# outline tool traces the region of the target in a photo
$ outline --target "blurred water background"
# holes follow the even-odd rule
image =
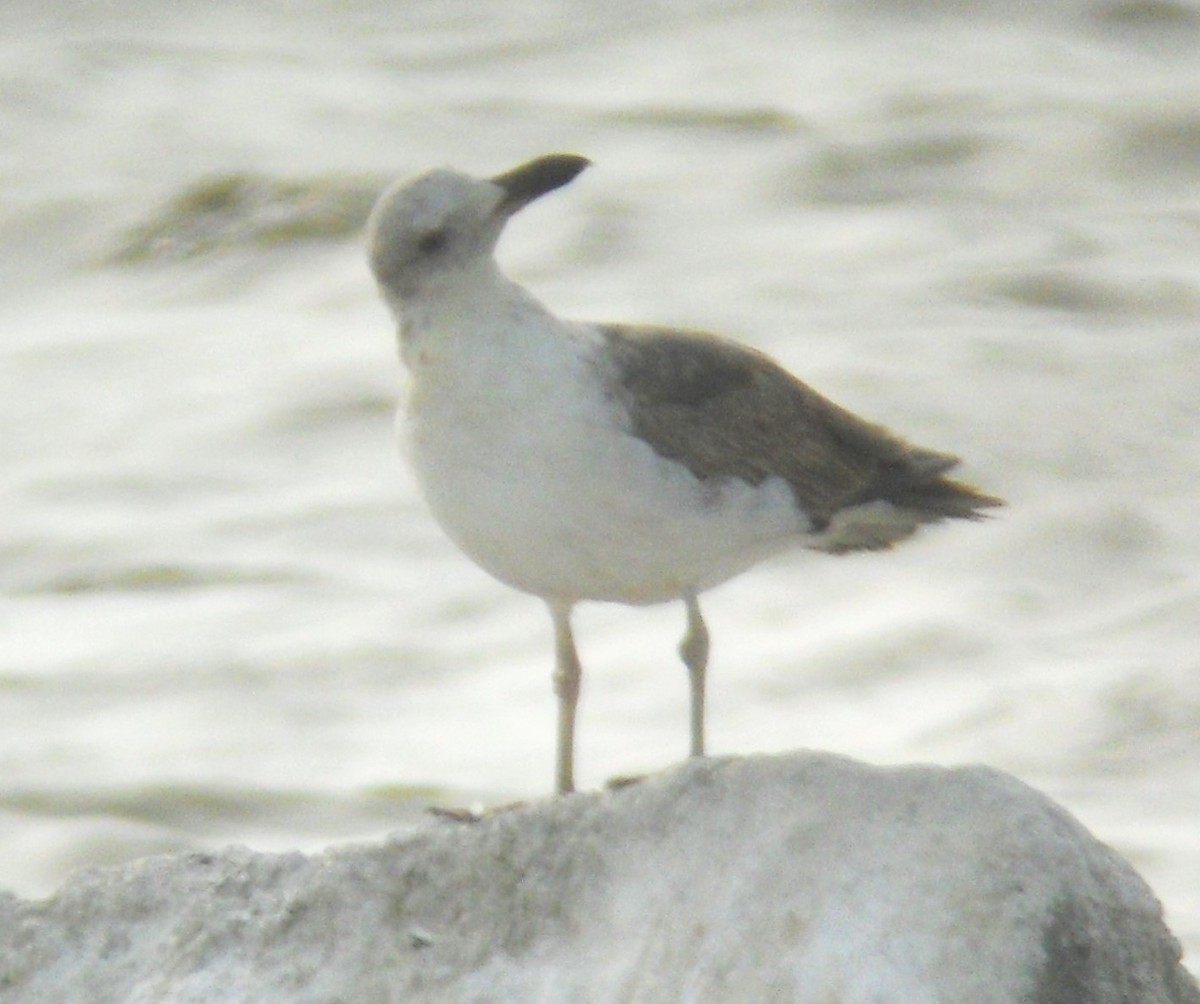
[[[426,513],[394,446],[392,411],[403,386],[390,324],[364,265],[360,224],[389,179],[442,164],[489,174],[553,149],[585,153],[596,162],[574,185],[521,214],[500,248],[506,269],[564,315],[706,327],[762,347],[833,398],[929,446],[961,453],[967,476],[1011,502],[990,524],[936,527],[891,555],[781,557],[711,594],[710,748],[719,753],[815,747],[878,762],[992,763],[1047,791],[1136,863],[1158,892],[1195,968],[1200,941],[1200,5],[1182,0],[904,0],[600,2],[85,2],[10,0],[0,21],[0,887],[44,896],[74,868],[190,846],[315,847],[411,825],[425,806],[541,796],[552,784],[551,628],[539,602],[501,588],[454,551]],[[686,685],[674,651],[684,620],[680,607],[583,607],[577,626],[586,673],[578,755],[583,784],[672,764],[686,749]]]

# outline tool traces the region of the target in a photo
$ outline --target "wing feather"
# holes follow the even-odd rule
[[[700,479],[737,477],[755,485],[774,475],[783,478],[818,530],[845,508],[877,501],[891,502],[914,513],[919,522],[951,517],[979,518],[978,510],[1001,502],[942,476],[959,462],[955,456],[910,445],[881,426],[867,422],[818,393],[759,351],[705,333],[664,328],[606,325],[600,328],[611,354],[613,392],[628,408],[635,434],[647,441],[658,454],[683,463]]]

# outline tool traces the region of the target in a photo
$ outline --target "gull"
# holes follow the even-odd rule
[[[442,168],[396,183],[381,195],[370,216],[367,238],[371,270],[398,324],[400,356],[412,379],[398,422],[423,497],[446,534],[467,556],[499,581],[545,601],[554,627],[556,661],[553,681],[558,704],[556,791],[574,791],[574,731],[582,670],[571,627],[572,610],[582,600],[644,605],[680,600],[686,608],[687,629],[679,649],[690,683],[690,754],[704,755],[705,685],[710,643],[698,596],[777,552],[797,546],[830,553],[888,549],[924,524],[949,519],[978,519],[1003,501],[946,476],[958,458],[915,446],[840,407],[752,348],[699,331],[561,319],[499,270],[493,251],[508,220],[527,204],[573,180],[590,162],[581,156],[556,152],[486,179]]]

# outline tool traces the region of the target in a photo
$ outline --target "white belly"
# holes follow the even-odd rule
[[[785,483],[774,478],[757,487],[735,480],[701,484],[682,464],[659,457],[646,443],[630,434],[616,403],[605,399],[579,346],[565,343],[557,360],[530,360],[497,370],[473,384],[468,374],[417,373],[411,401],[401,421],[419,481],[432,512],[455,543],[485,570],[513,587],[542,597],[570,601],[589,599],[641,604],[664,601],[714,586],[800,538],[807,528]]]

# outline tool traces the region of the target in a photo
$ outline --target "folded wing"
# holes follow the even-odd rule
[[[613,395],[627,407],[635,434],[649,443],[659,455],[678,461],[700,479],[738,478],[757,485],[773,475],[784,479],[816,532],[826,537],[813,545],[835,551],[886,547],[912,532],[919,524],[953,518],[978,519],[1003,501],[944,475],[959,462],[954,456],[910,445],[881,426],[867,422],[819,394],[759,351],[703,333],[661,328],[609,325],[600,326],[614,362],[610,382]]]

